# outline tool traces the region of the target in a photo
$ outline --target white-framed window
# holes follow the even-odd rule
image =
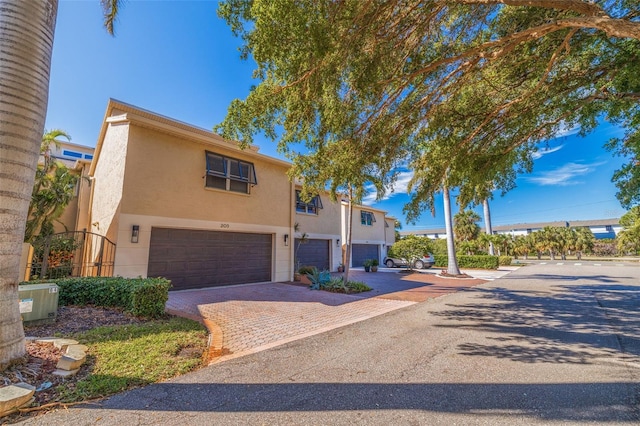
[[[374,212],[365,211],[361,211],[361,224],[365,226],[373,226],[373,225],[376,221],[375,217],[373,213]]]
[[[316,196],[312,198],[309,202],[305,202],[301,199],[300,195],[301,191],[296,190],[296,212],[316,215],[318,214],[318,210],[323,208],[320,196]]]
[[[212,152],[206,151],[206,187],[241,193],[250,193],[250,188],[257,184],[255,169],[254,164],[248,162],[228,157],[218,154]]]

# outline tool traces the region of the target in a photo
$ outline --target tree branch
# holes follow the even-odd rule
[[[564,10],[573,11],[588,16],[608,16],[601,7],[594,3],[578,0],[457,0],[456,3],[467,4],[484,4],[488,5],[497,4],[502,4],[510,6],[523,7],[535,7],[549,9]]]

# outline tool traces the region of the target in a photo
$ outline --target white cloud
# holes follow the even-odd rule
[[[553,136],[556,138],[564,137],[572,135],[578,134],[580,130],[579,126],[568,127],[566,123],[562,122],[559,128],[557,133]]]
[[[582,182],[574,179],[578,177],[586,175],[594,171],[597,166],[604,164],[605,163],[584,164],[572,163],[568,163],[556,169],[539,173],[538,175],[525,178],[528,181],[543,186],[565,186],[578,184]]]
[[[377,191],[373,185],[369,185],[367,188],[369,194],[363,198],[362,205],[370,205],[376,202],[386,200],[397,194],[406,194],[407,192],[408,184],[414,174],[411,170],[406,172],[400,172],[397,177],[396,181],[395,181],[391,191],[387,191],[381,200],[377,200]]]
[[[552,148],[547,148],[541,149],[533,153],[532,156],[533,159],[536,160],[544,156],[545,155],[558,151],[564,147],[564,145],[559,145],[559,146]]]

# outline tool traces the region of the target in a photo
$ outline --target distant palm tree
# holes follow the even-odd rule
[[[477,239],[480,234],[480,226],[476,223],[481,220],[480,216],[472,210],[466,210],[456,214],[454,217],[454,233],[457,241],[471,241]]]
[[[18,304],[18,289],[21,249],[44,127],[48,97],[51,59],[58,5],[58,0],[0,0],[0,50],[2,54],[0,65],[0,130],[3,139],[0,148],[0,230],[2,235],[0,246],[0,372],[26,354],[24,335]],[[101,0],[104,12],[106,29],[112,34],[120,0]]]
[[[31,242],[38,235],[47,235],[53,233],[53,221],[58,219],[74,196],[74,190],[78,180],[78,176],[70,171],[67,167],[54,159],[51,155],[52,145],[59,146],[58,138],[63,137],[69,140],[70,136],[66,132],[57,129],[45,133],[43,137],[40,152],[43,162],[37,167],[31,201],[28,211],[24,241]]]
[[[574,250],[576,251],[576,255],[579,261],[581,259],[583,252],[591,252],[595,244],[595,237],[592,232],[588,227],[579,227],[573,229],[575,236],[575,243]],[[637,240],[640,241],[640,239]]]

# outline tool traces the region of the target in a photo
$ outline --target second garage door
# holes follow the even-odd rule
[[[152,228],[149,256],[148,277],[164,277],[172,280],[172,290],[188,289],[258,282],[271,281],[272,249],[272,234],[258,234],[162,228]]]
[[[368,259],[376,259],[380,260],[378,252],[378,245],[368,244],[353,244],[352,249],[352,267],[359,267],[363,266],[364,261]]]
[[[302,243],[300,239],[295,239],[295,253],[296,261],[301,266],[314,266],[320,270],[329,269],[329,240],[317,239],[309,239]]]

